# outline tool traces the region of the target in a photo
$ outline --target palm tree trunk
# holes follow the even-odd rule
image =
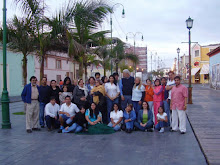
[[[27,54],[23,54],[22,64],[23,76],[23,85],[25,86],[27,83]]]
[[[40,71],[40,79],[41,81],[44,76],[44,65],[45,55],[43,54],[41,58],[41,62]]]
[[[83,76],[83,63],[81,62],[79,62],[79,78],[82,78]]]
[[[85,71],[85,83],[87,80],[87,65],[84,65]]]
[[[118,63],[116,63],[116,71],[118,74]]]
[[[104,76],[106,76],[106,68],[104,63],[103,67],[104,71]]]

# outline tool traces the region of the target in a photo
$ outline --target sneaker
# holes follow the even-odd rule
[[[38,128],[34,128],[31,130],[36,131],[40,131],[40,129]]]
[[[185,134],[185,132],[180,132],[181,134]]]
[[[162,133],[164,133],[164,128],[161,128],[159,132]]]
[[[27,129],[26,132],[28,133],[32,133],[32,130],[31,129]]]
[[[175,130],[171,129],[170,132],[177,132],[177,130]]]

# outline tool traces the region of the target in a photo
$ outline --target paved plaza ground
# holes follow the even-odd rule
[[[203,153],[188,121],[187,122],[187,133],[183,135],[177,132],[172,133],[168,131],[162,134],[157,132],[142,132],[136,131],[131,134],[128,134],[124,132],[119,132],[109,135],[86,135],[64,134],[59,134],[55,132],[47,132],[46,127],[39,132],[34,132],[31,134],[27,134],[25,130],[25,116],[14,115],[11,113],[21,111],[25,108],[22,102],[17,102],[13,103],[10,103],[12,129],[8,130],[0,129],[0,165],[15,165],[13,164],[23,165],[59,164],[72,165],[76,164],[87,165],[85,164],[98,165],[155,165],[203,165],[207,164]],[[194,104],[188,107],[188,115],[194,116],[190,111],[196,109],[197,105],[196,100],[194,95]],[[199,87],[195,87],[193,94],[198,94]],[[207,88],[201,87],[208,91],[211,90]],[[208,94],[212,95],[213,91]],[[216,164],[217,160],[213,163]]]

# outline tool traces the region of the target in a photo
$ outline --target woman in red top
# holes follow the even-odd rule
[[[163,86],[161,86],[161,83],[160,79],[156,79],[154,82],[154,86],[155,85],[153,90],[154,94],[153,98],[154,112],[155,126],[157,123],[157,119],[158,109],[160,106],[163,100],[162,95],[163,90]]]
[[[153,106],[153,96],[154,94],[152,85],[152,81],[149,79],[146,80],[147,85],[145,87],[145,99],[144,100],[148,103],[149,107],[149,111],[150,109],[154,115]]]

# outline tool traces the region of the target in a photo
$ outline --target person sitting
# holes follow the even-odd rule
[[[90,108],[86,110],[85,116],[87,121],[90,127],[91,126],[95,125],[101,122],[102,115],[101,114],[97,108],[96,109],[96,104],[94,103],[92,103]]]
[[[46,103],[45,110],[45,119],[48,130],[49,131],[51,131],[53,127],[54,129],[59,128],[59,124],[58,117],[59,106],[56,102],[56,100],[54,96],[53,95],[50,99],[50,101],[47,105]]]
[[[77,106],[75,104],[71,103],[71,99],[70,96],[66,96],[65,98],[65,102],[64,105],[63,103],[59,112],[59,120],[61,124],[60,129],[58,132],[59,133],[63,132],[62,131],[63,128],[64,130],[65,123],[68,124],[70,124],[75,116],[76,113],[80,111],[79,110]]]
[[[167,127],[168,125],[168,120],[167,115],[164,111],[164,109],[161,105],[158,110],[157,119],[158,123],[156,124],[155,129],[156,129],[161,133],[165,132],[164,131],[164,127]]]
[[[65,98],[66,96],[70,96],[70,97],[72,101],[73,95],[72,97],[72,92],[68,92],[68,87],[69,86],[65,85],[63,87],[63,92],[61,92],[59,96],[60,104],[63,105],[61,104],[65,103]]]
[[[116,102],[113,106],[113,108],[110,114],[111,121],[108,125],[108,126],[113,128],[115,131],[119,131],[121,129],[121,125],[123,118],[123,111],[119,109],[119,106]]]
[[[145,100],[142,104],[142,109],[139,111],[137,119],[134,124],[136,128],[142,131],[148,130],[146,131],[152,132],[153,124],[154,126],[153,119],[153,114],[151,110],[150,110],[147,102]]]
[[[86,123],[85,114],[85,108],[83,107],[82,106],[80,112],[77,113],[73,119],[72,123],[74,124],[71,124],[73,125],[69,124],[70,125],[72,126],[68,126],[66,128],[62,130],[62,134],[63,133],[73,132],[78,133],[82,131]]]
[[[127,133],[131,133],[133,129],[134,122],[136,119],[136,114],[134,110],[133,109],[133,105],[131,104],[129,104],[126,108],[123,114],[125,126],[126,128],[125,132],[126,131]]]

